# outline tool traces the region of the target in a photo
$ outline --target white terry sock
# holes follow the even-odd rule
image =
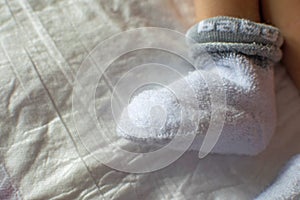
[[[202,69],[192,72],[186,77],[173,83],[169,86],[172,90],[176,90],[176,95],[167,89],[151,90],[144,91],[134,97],[120,118],[117,131],[119,135],[127,139],[143,143],[161,145],[173,138],[175,134],[185,135],[191,133],[196,135],[195,140],[190,149],[199,150],[209,126],[211,115],[211,93],[220,91],[220,85],[212,83],[208,88],[207,80],[213,80],[212,68],[217,68],[223,84],[222,88],[226,94],[226,105],[219,105],[218,109],[223,109],[225,116],[224,125],[219,139],[212,151],[214,153],[255,155],[265,149],[274,131],[276,119],[273,72],[274,63],[281,59],[281,52],[282,38],[277,28],[241,19],[226,17],[216,17],[202,21],[194,26],[187,32],[187,36],[192,38],[196,43],[190,44],[195,62]],[[201,59],[201,53],[204,49],[215,61],[215,66],[207,66]],[[195,132],[193,125],[195,122],[183,116],[195,115],[195,110],[199,117],[196,122],[200,125]],[[190,108],[182,116],[181,103]],[[178,94],[181,98],[181,102],[178,102]],[[191,93],[191,89],[196,93]],[[186,87],[187,83],[190,88]],[[183,123],[183,127],[179,128]]]

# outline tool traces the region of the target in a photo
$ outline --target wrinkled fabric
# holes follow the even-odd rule
[[[195,153],[186,153],[172,165],[155,172],[144,174],[130,174],[114,170],[100,163],[84,148],[76,134],[76,130],[72,116],[72,87],[81,62],[96,45],[113,34],[139,27],[155,26],[173,29],[183,33],[194,23],[192,1],[162,0],[143,1],[133,0],[126,1],[116,0],[111,1],[77,0],[52,1],[16,0],[0,0],[0,7],[0,111],[0,163],[4,168],[14,192],[21,199],[164,199],[252,199],[257,196],[273,182],[284,164],[294,155],[300,152],[299,139],[300,97],[282,67],[276,67],[276,83],[278,118],[276,133],[267,149],[261,154],[255,157],[210,155],[200,161]],[[103,101],[107,101],[107,93],[103,89]]]

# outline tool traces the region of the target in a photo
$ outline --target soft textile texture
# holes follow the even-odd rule
[[[226,103],[219,102],[218,109],[224,110],[225,116],[223,129],[217,144],[212,151],[214,153],[255,155],[265,149],[274,132],[276,120],[273,69],[274,63],[279,61],[281,57],[280,47],[283,41],[277,28],[241,19],[226,17],[217,17],[202,21],[194,26],[188,32],[186,36],[193,39],[190,45],[197,69],[186,77],[173,83],[168,86],[176,91],[174,95],[169,89],[149,90],[142,92],[133,99],[123,113],[119,125],[118,133],[128,139],[154,144],[161,140],[172,139],[174,135],[197,134],[196,140],[191,149],[199,150],[211,119],[211,105],[210,93],[219,93],[221,86],[226,96]],[[194,115],[199,111],[199,119],[194,123],[199,123],[199,128],[191,133],[194,121],[186,117]],[[222,85],[213,82],[208,86],[207,81],[214,80],[217,73]],[[152,112],[159,105],[165,112],[165,123],[163,119],[163,111]],[[181,116],[181,107],[192,107],[183,112],[188,112],[185,116]],[[208,62],[206,56],[203,51],[208,53],[211,57],[212,62]],[[188,84],[195,92],[189,92]],[[183,128],[179,129],[180,124],[184,124]],[[142,136],[141,127],[145,130]],[[179,96],[184,99],[177,100]]]
[[[151,200],[162,199],[187,200],[228,199],[251,200],[269,188],[275,180],[283,180],[280,185],[289,185],[289,179],[276,178],[291,157],[300,153],[300,97],[282,66],[275,66],[276,95],[278,115],[275,134],[266,150],[257,156],[210,155],[200,161],[196,152],[190,151],[183,155],[178,161],[164,169],[149,174],[130,174],[111,169],[94,159],[90,152],[86,153],[79,138],[73,137],[76,133],[75,124],[72,118],[72,87],[76,73],[86,55],[98,44],[113,34],[139,27],[152,26],[173,29],[183,33],[194,24],[193,8],[192,0],[181,1],[157,0],[111,0],[73,0],[51,1],[21,0],[0,0],[0,38],[1,42],[0,57],[0,169],[2,189],[10,187],[8,195],[30,200],[59,199],[86,199]],[[103,84],[100,90],[104,106],[99,109],[103,115],[109,104],[108,86]],[[125,63],[121,61],[113,77],[120,77]],[[290,190],[283,186],[282,191],[286,191],[288,196]],[[113,130],[114,126],[108,126]],[[297,164],[292,162],[291,166]]]
[[[300,199],[300,155],[296,155],[288,162],[282,171],[282,174],[277,178],[276,182],[272,184],[269,188],[255,199],[256,200],[280,200],[291,199],[295,200]]]

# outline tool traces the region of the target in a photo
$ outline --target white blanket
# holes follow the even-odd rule
[[[143,174],[130,174],[114,170],[98,162],[84,147],[76,136],[76,130],[72,116],[72,89],[76,73],[87,54],[99,43],[113,34],[138,27],[153,26],[168,28],[184,33],[193,23],[193,12],[192,1],[166,0],[150,0],[146,1],[132,0],[125,1],[119,0],[82,0],[46,1],[24,0],[0,0],[0,152],[0,199],[137,199],[151,200],[158,199],[174,199],[178,200],[193,199],[255,199],[298,199],[300,194],[299,158],[292,161],[284,168],[289,159],[300,152],[300,97],[282,66],[276,66],[276,83],[278,118],[277,131],[268,148],[256,157],[210,155],[200,161],[196,152],[188,152],[170,166],[155,172]]]

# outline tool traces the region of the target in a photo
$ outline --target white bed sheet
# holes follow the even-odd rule
[[[0,187],[0,192],[7,191],[15,195],[7,195],[12,199],[140,199],[148,200],[159,199],[228,199],[233,200],[252,199],[261,193],[275,179],[283,165],[294,155],[300,152],[300,97],[282,66],[276,66],[276,83],[278,118],[277,131],[268,148],[256,157],[236,156],[210,155],[200,161],[197,157],[197,152],[188,152],[173,164],[161,170],[146,174],[129,174],[111,169],[94,160],[85,150],[75,135],[76,131],[72,117],[72,87],[76,73],[82,61],[97,44],[113,34],[138,27],[153,26],[168,28],[183,32],[194,23],[192,1],[150,0],[146,1],[130,0],[126,1],[118,0],[107,1],[85,0],[43,1],[27,0],[0,0],[0,37],[1,41],[0,56],[0,155],[1,173],[5,175],[5,185]]]

